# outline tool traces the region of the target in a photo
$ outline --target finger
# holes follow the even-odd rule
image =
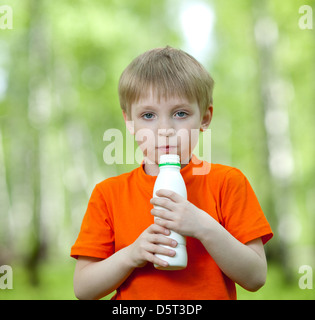
[[[168,265],[168,263],[166,261],[159,258],[154,254],[147,252],[145,259],[145,260],[154,264],[161,265],[159,266],[167,267]]]
[[[155,245],[154,253],[157,254],[163,255],[171,257],[175,256],[176,252],[176,251],[171,249],[167,246],[161,245]]]
[[[171,212],[167,210],[163,210],[154,208],[152,209],[151,210],[151,214],[156,217],[159,218],[168,220],[172,220],[173,216],[174,218],[174,213]]]
[[[162,267],[168,267],[169,263],[164,260],[161,259],[154,255],[153,254],[152,263],[153,263]]]
[[[171,247],[168,246],[160,245],[148,242],[144,247],[146,252],[148,253],[159,254],[172,257],[176,254],[176,251],[169,248]],[[149,260],[147,260],[151,262],[153,261]],[[149,258],[149,255],[148,256]]]
[[[164,197],[169,199],[173,201],[174,202],[181,202],[185,200],[184,198],[177,193],[173,191],[165,189],[161,189],[157,191],[156,194],[159,197]]]
[[[157,218],[156,220],[155,218],[155,224],[156,224],[167,229],[176,231],[176,225],[172,221],[164,219]]]
[[[155,197],[151,199],[150,202],[152,205],[161,207],[168,210],[173,211],[175,208],[175,203],[171,200],[164,197]]]
[[[170,236],[170,230],[154,223],[154,224],[151,225],[147,230],[149,233],[164,234],[168,236],[169,234]]]
[[[177,245],[177,244],[176,240],[169,238],[161,234],[152,234],[148,236],[148,241],[152,243],[157,244],[165,245],[171,247],[176,247]]]

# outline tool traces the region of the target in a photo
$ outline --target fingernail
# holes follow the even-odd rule
[[[177,246],[177,242],[174,240],[172,240],[172,246],[175,247]]]

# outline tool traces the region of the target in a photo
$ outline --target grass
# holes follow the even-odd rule
[[[75,299],[72,282],[74,267],[74,263],[67,263],[69,264],[53,265],[53,266],[46,264],[42,265],[40,269],[39,282],[39,286],[34,286],[30,284],[29,276],[25,269],[20,265],[16,265],[12,264],[13,274],[13,290],[0,290],[0,300],[9,300],[13,299],[18,300],[22,300],[26,299],[31,300],[64,300]]]
[[[9,300],[13,299],[18,300],[71,300],[76,299],[73,292],[73,288],[72,281],[75,261],[70,261],[66,263],[45,264],[40,267],[40,284],[37,286],[30,285],[28,275],[21,265],[16,265],[12,264],[13,272],[13,290],[7,290],[0,289],[0,300]],[[298,273],[296,276],[296,281],[290,284],[285,282],[281,268],[279,266],[270,264],[268,272],[268,277],[265,286],[255,293],[248,292],[237,285],[238,300],[270,300],[281,299],[298,300],[302,299],[315,300],[315,289],[313,283],[313,289],[307,289],[303,290],[298,287]]]

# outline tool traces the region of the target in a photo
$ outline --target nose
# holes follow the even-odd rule
[[[159,136],[168,137],[172,136],[176,134],[176,130],[173,127],[171,122],[165,119],[163,121],[162,118],[159,124],[158,133]]]
[[[158,129],[158,133],[160,136],[167,137],[174,136],[176,132],[175,129],[171,128],[167,129],[163,128],[159,128],[161,129]]]

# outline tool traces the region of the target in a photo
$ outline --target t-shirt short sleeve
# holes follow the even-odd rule
[[[79,256],[86,256],[105,259],[114,253],[114,233],[109,213],[107,209],[106,203],[97,185],[91,195],[85,215],[83,219],[80,231],[77,239],[74,245],[72,246],[70,255],[75,258]]]
[[[272,238],[273,234],[270,226],[263,212],[256,196],[250,184],[247,179],[240,170],[233,168],[227,174],[221,190],[221,210],[224,227],[237,239],[244,244],[261,236],[262,241],[264,244]]]

